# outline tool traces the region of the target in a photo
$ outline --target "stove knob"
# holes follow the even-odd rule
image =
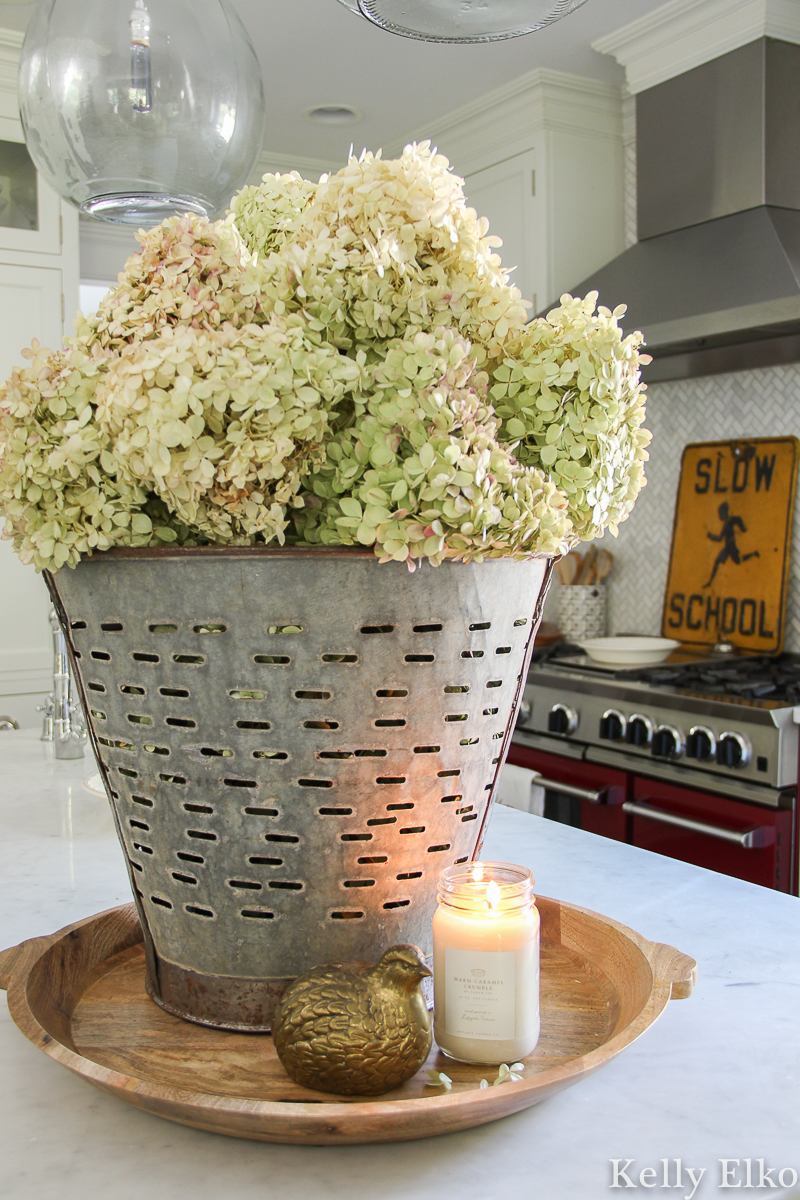
[[[621,741],[625,735],[627,722],[624,716],[616,710],[608,709],[603,715],[600,721],[599,730],[599,737],[604,740]]]
[[[515,723],[524,726],[530,722],[532,714],[532,704],[528,701],[524,700],[520,702]]]
[[[628,721],[625,737],[626,743],[636,746],[644,747],[650,744],[653,734],[653,727],[651,721],[646,716],[633,713]]]
[[[707,761],[714,758],[717,746],[715,737],[711,730],[703,726],[695,726],[690,730],[686,745],[686,751],[687,757],[702,761]]]
[[[651,754],[656,757],[670,759],[675,759],[682,756],[684,749],[682,733],[674,727],[666,725],[660,725],[653,735],[651,746]]]
[[[735,732],[722,732],[716,747],[716,760],[718,764],[732,768],[742,768],[749,762],[751,755],[751,746],[745,737]]]
[[[578,723],[578,717],[574,710],[562,704],[556,704],[551,709],[548,715],[548,731],[557,734],[564,736],[574,733]]]

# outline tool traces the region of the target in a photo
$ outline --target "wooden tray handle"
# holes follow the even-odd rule
[[[0,952],[0,990],[7,990],[10,984],[15,966],[23,959],[27,944],[28,943],[24,942]]]
[[[671,1000],[684,999],[690,997],[697,980],[697,961],[669,945],[660,943],[650,943],[646,950],[654,974],[656,986],[671,986]]]

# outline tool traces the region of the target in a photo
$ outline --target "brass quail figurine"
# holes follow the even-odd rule
[[[431,1020],[418,983],[431,974],[419,949],[411,944],[399,944],[386,951],[375,966],[360,962],[333,963],[318,967],[299,977],[286,991],[275,1015],[272,1033],[278,1056],[292,1080],[309,1088],[346,1095],[379,1095],[399,1086],[417,1072],[427,1058],[432,1042]]]

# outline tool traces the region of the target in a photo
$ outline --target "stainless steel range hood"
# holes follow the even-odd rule
[[[572,289],[575,295],[597,288],[603,305],[628,304],[624,327],[642,329],[654,361],[644,374],[649,380],[672,379],[800,360],[800,46],[770,38],[762,38],[639,94],[636,99],[638,243]]]

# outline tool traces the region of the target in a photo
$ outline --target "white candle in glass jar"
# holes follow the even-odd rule
[[[434,1036],[440,1049],[453,1059],[490,1064],[511,1063],[531,1054],[537,1043],[540,1029],[539,996],[540,925],[530,872],[523,867],[488,862],[458,865],[442,871],[439,882],[439,904],[433,919],[434,961]]]

